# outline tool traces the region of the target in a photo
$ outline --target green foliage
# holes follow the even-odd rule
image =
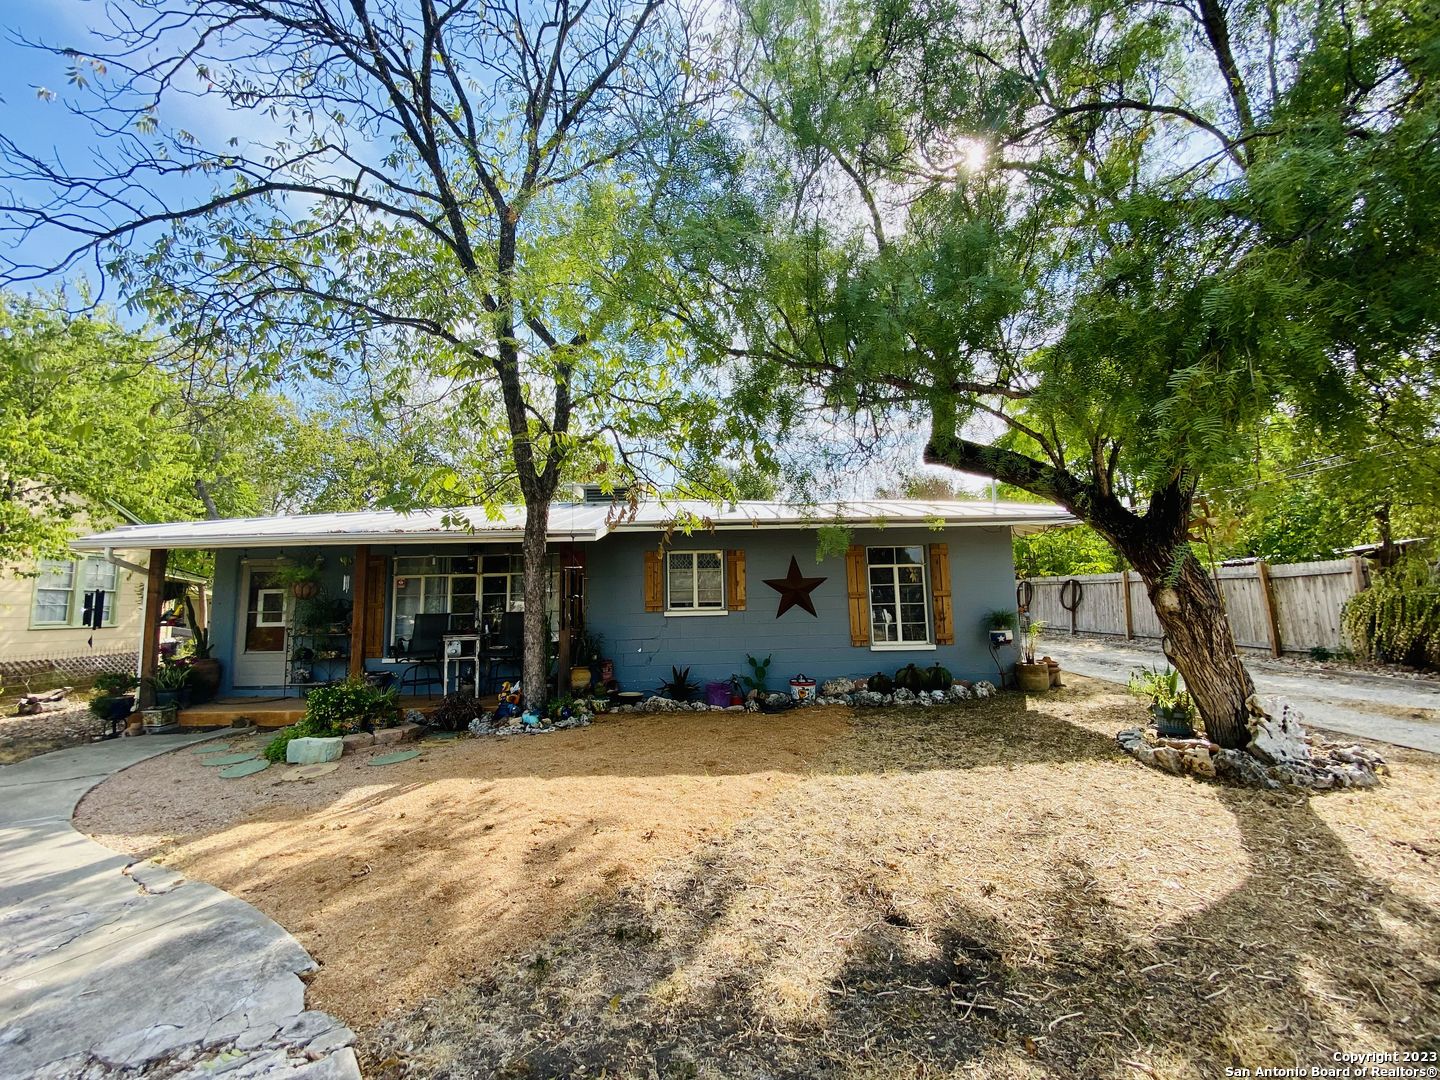
[[[1016,629],[1018,621],[1018,614],[1014,609],[995,609],[987,613],[981,620],[982,632],[986,634],[993,629]]]
[[[1147,701],[1152,705],[1166,711],[1188,713],[1191,707],[1190,694],[1183,688],[1180,673],[1167,665],[1163,670],[1152,668],[1132,672],[1126,686],[1130,693]]]
[[[127,695],[121,694],[101,694],[92,698],[88,705],[88,710],[92,716],[101,721],[108,721],[111,717],[112,711],[120,700]]]
[[[1084,574],[1114,573],[1126,568],[1125,561],[1101,535],[1089,526],[1079,525],[1066,528],[1049,529],[1014,537],[1013,548],[1016,572],[1018,577],[1067,577]]]
[[[1393,568],[1378,575],[1370,587],[1352,597],[1342,610],[1342,625],[1347,638],[1360,656],[1382,663],[1402,664],[1419,668],[1440,666],[1440,572],[1416,555],[1409,555]]]
[[[266,746],[263,751],[264,758],[273,763],[282,763],[286,760],[288,744],[292,739],[302,737],[297,725],[293,725],[280,730]]]
[[[391,727],[401,722],[401,710],[397,689],[380,690],[361,678],[351,678],[342,682],[313,688],[307,693],[305,715],[298,727],[302,727],[305,734],[317,737],[329,737],[377,727]]]
[[[741,675],[741,680],[747,692],[753,691],[757,692],[763,696],[767,692],[766,681],[773,658],[773,654],[767,656],[763,661],[759,661],[752,655],[747,654],[746,661],[751,673],[747,675]]]
[[[95,678],[93,685],[98,693],[110,696],[119,696],[131,693],[139,686],[139,679],[132,673],[103,672]]]
[[[157,691],[168,692],[182,690],[190,680],[193,673],[189,667],[167,662],[159,665],[152,676],[148,680],[152,688]]]
[[[689,678],[690,668],[681,669],[672,666],[671,677],[660,684],[659,692],[675,701],[684,702],[694,701],[699,693],[699,686]]]

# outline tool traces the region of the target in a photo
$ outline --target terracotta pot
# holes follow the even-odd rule
[[[581,691],[589,687],[592,681],[592,673],[588,667],[580,666],[575,666],[570,669],[569,678],[570,690],[575,691]]]
[[[221,680],[221,663],[215,658],[195,658],[191,663],[192,674],[189,683],[192,694],[192,700],[197,703],[211,701],[218,693]]]
[[[1049,665],[1042,663],[1016,663],[1015,668],[1017,678],[1018,688],[1024,692],[1036,693],[1047,691],[1051,686]]]

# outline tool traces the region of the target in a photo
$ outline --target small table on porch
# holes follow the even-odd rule
[[[442,693],[448,696],[451,692],[451,670],[454,665],[456,678],[455,689],[459,689],[459,679],[463,676],[466,664],[471,665],[475,681],[475,691],[478,695],[482,683],[481,674],[482,666],[488,668],[490,660],[486,653],[488,635],[477,633],[445,634],[442,639],[443,653]]]

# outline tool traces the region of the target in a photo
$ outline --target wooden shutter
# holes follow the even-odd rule
[[[387,559],[383,556],[368,556],[367,560],[364,602],[364,634],[362,659],[383,657],[386,635],[385,611],[387,590],[389,582]]]
[[[930,575],[935,641],[937,645],[954,645],[954,633],[952,613],[950,576],[947,544],[935,543],[929,545]]]
[[[727,609],[731,611],[745,611],[746,606],[745,553],[743,549],[727,549],[725,553]]]
[[[655,550],[647,550],[644,554],[644,603],[646,612],[660,612],[664,610],[664,578],[662,556],[660,552]]]
[[[846,572],[851,642],[853,647],[868,646],[870,639],[870,622],[868,577],[865,547],[856,545],[848,547],[846,557]]]

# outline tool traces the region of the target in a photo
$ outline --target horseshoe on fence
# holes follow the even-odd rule
[[[1083,597],[1083,585],[1078,579],[1072,578],[1063,583],[1060,588],[1059,599],[1062,607],[1070,613],[1071,632],[1073,637],[1077,632],[1077,613]]]
[[[1033,600],[1033,583],[1028,580],[1023,579],[1017,582],[1016,591],[1017,608],[1022,613],[1027,613]]]

